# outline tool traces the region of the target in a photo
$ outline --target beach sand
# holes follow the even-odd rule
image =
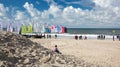
[[[43,46],[52,50],[54,46],[54,45],[58,45],[58,47],[60,51],[61,53],[62,51],[62,54],[68,55],[72,55],[81,59],[88,63],[96,64],[101,65],[105,67],[120,67],[120,41],[116,40],[118,41],[106,40],[98,40],[94,39],[84,40],[66,39],[62,39],[64,38],[58,39],[37,39],[31,38],[32,41],[39,43]]]

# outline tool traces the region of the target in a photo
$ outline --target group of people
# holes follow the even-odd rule
[[[120,35],[117,35],[117,38],[120,42]]]
[[[61,53],[58,48],[56,44],[53,49],[53,51],[59,54],[61,54]],[[99,34],[98,39],[105,39],[105,35],[100,35]],[[120,35],[118,35],[117,38],[120,42]],[[75,37],[76,41],[78,38],[78,36],[76,34]],[[82,39],[82,36],[79,36],[79,39]],[[85,39],[87,39],[86,35],[84,38]],[[115,39],[113,35],[113,41]],[[54,36],[57,38],[57,35]]]
[[[47,34],[47,38],[52,38],[50,37],[52,36]]]
[[[105,35],[99,35],[98,34],[97,39],[105,39]]]
[[[49,38],[53,37],[50,35],[52,34],[45,34],[47,35],[43,34],[43,37],[48,39]],[[55,36],[55,40],[57,38],[57,34],[55,34],[54,38]]]
[[[75,35],[75,39],[78,40],[79,39],[80,40],[84,39],[85,41],[87,38],[87,36],[84,36],[84,38],[81,34],[81,36]]]
[[[120,35],[117,35],[116,37],[120,42]],[[113,41],[115,41],[115,36],[113,34]]]

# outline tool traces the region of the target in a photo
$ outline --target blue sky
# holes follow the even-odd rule
[[[49,0],[10,0],[12,1],[6,0],[0,0],[0,3],[4,4],[4,6],[8,7],[8,6],[12,7],[16,7],[17,9],[24,10],[24,9],[23,5],[27,2],[33,4],[35,8],[41,11],[49,9],[50,4],[53,4],[52,0],[49,2],[47,1]],[[55,3],[54,4],[62,6],[64,8],[68,6],[73,6],[75,8],[80,8],[84,10],[87,9],[89,10],[93,8],[94,7],[94,3],[89,1],[90,0],[86,0],[86,2],[85,2],[81,0],[73,0],[75,1],[71,0],[54,0]],[[78,1],[78,5],[77,3]]]
[[[47,23],[52,25],[52,24],[65,26],[68,27],[85,28],[120,28],[120,4],[119,6],[120,0],[0,0],[0,22],[2,22],[4,26],[5,25],[10,22],[13,23],[27,24],[32,23],[38,23],[42,24]]]

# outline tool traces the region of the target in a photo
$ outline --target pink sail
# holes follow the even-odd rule
[[[65,33],[65,29],[66,28],[62,27],[62,33]]]

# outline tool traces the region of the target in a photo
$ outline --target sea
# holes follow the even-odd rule
[[[112,34],[117,35],[119,35],[120,33],[120,28],[67,28],[67,33],[72,34],[93,34],[102,35],[100,34],[109,35],[114,35]]]
[[[73,34],[93,34],[102,35],[100,34],[109,35],[114,35],[112,34],[116,35],[120,35],[120,28],[66,28],[66,33]],[[8,30],[5,28],[3,28],[3,30]]]
[[[54,38],[54,35],[57,34],[58,38],[74,38],[75,35],[80,36],[82,35],[83,37],[86,36],[87,36],[88,39],[98,39],[96,38],[100,35],[105,35],[106,37],[106,39],[112,39],[114,35],[116,39],[116,36],[120,35],[120,28],[66,28],[66,33],[60,34],[62,33],[57,33],[59,34],[55,33],[46,33],[52,35]],[[6,28],[2,29],[5,30],[6,30]]]

